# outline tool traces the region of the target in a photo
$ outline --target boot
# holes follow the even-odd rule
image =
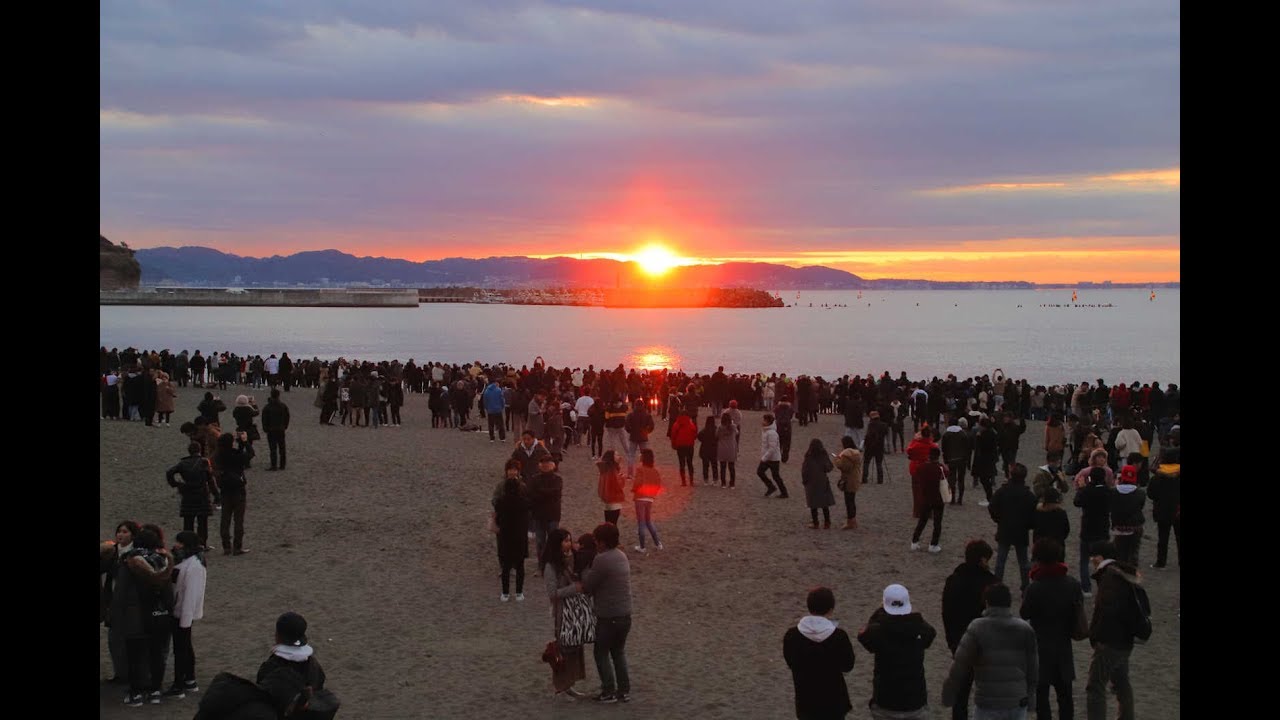
[[[854,530],[858,528],[858,524],[856,518],[851,518],[846,520],[846,523],[842,526],[841,530]]]
[[[827,529],[829,530],[831,528],[831,524],[829,520],[825,521],[824,520],[823,529]]]

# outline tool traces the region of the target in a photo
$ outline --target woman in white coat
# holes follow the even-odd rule
[[[192,640],[192,626],[194,621],[202,618],[207,575],[206,565],[199,536],[193,531],[182,531],[177,536],[173,553],[176,564],[174,572],[175,598],[173,613],[175,624],[173,631],[174,681],[171,687],[162,694],[167,697],[182,698],[188,692],[197,692],[198,686],[195,675],[195,658]]]

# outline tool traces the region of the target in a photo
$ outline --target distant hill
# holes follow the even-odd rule
[[[335,250],[301,252],[292,255],[253,258],[224,253],[209,248],[188,246],[179,248],[167,247],[136,250],[136,258],[141,267],[141,285],[150,286],[170,284],[201,286],[344,286],[364,284],[422,288],[452,286],[499,288],[546,287],[609,288],[646,286],[653,283],[634,263],[603,259],[502,257],[455,258],[418,262],[382,257],[359,257]],[[771,263],[731,262],[718,265],[699,265],[673,268],[662,281],[667,287],[702,288],[744,287],[775,290],[1034,288],[1035,284],[1023,281],[995,282],[938,282],[926,280],[865,279],[851,273],[823,266],[793,267]]]
[[[100,234],[100,290],[136,289],[139,285],[142,272],[134,251],[122,245],[117,246]]]

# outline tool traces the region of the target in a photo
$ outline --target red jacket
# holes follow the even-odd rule
[[[685,447],[694,447],[698,433],[697,427],[692,420],[686,415],[681,414],[675,421],[672,427],[671,434],[671,445],[674,448]]]
[[[636,467],[633,488],[633,497],[638,500],[655,498],[662,491],[661,478],[656,468],[642,465]]]
[[[603,503],[622,503],[626,502],[624,483],[618,469],[611,469],[607,471],[601,470],[598,485],[598,495]],[[603,463],[597,463],[598,467]]]
[[[926,516],[932,508],[944,505],[941,493],[940,482],[945,476],[945,468],[939,463],[924,462],[917,470],[912,472],[913,517],[918,518]]]
[[[909,461],[909,474],[914,477],[918,468],[929,460],[929,454],[930,448],[938,446],[930,439],[926,440],[922,438],[914,438],[908,446],[906,451]]]

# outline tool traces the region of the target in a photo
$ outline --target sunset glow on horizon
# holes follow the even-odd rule
[[[105,3],[100,6],[100,233],[133,249],[196,246],[252,258],[325,250],[413,261],[501,256],[604,258],[636,262],[656,284],[689,265],[747,262],[829,266],[869,279],[1167,282],[1180,281],[1180,11],[1177,3],[1018,5],[957,4],[940,13],[921,13],[909,3],[827,4],[806,13],[782,13],[766,2],[626,4],[441,2],[396,5],[244,2],[215,11],[202,3]]]

